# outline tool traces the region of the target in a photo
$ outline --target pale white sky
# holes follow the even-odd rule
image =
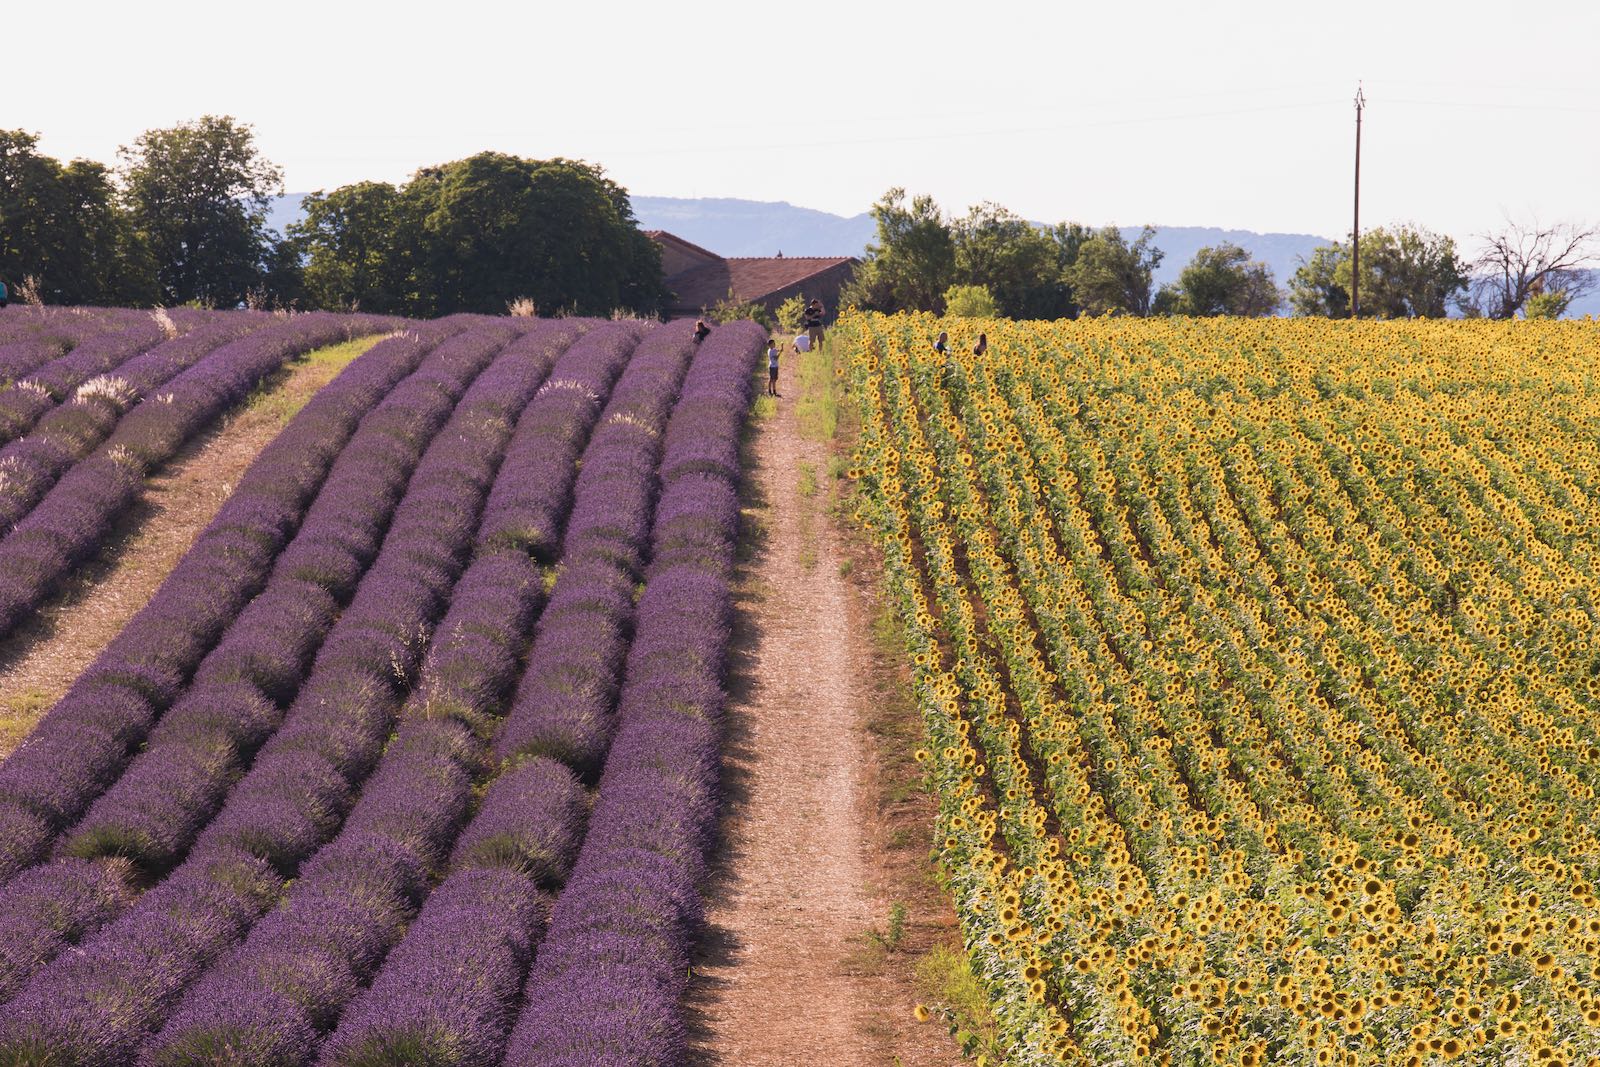
[[[287,189],[301,192],[366,178],[403,181],[415,168],[485,150],[591,159],[636,194],[774,199],[849,215],[864,210],[891,185],[932,193],[951,211],[988,198],[1037,220],[1198,225],[1339,235],[1349,230],[1354,85],[1364,79],[1368,100],[1363,148],[1363,226],[1411,220],[1464,239],[1512,216],[1600,219],[1600,3],[1557,0],[1528,9],[1509,2],[1219,0],[1145,3],[884,3],[844,0],[778,5],[728,1],[358,4],[296,0],[268,4],[88,2],[7,5],[0,27],[0,126],[36,130],[51,154],[109,161],[143,129],[219,112],[253,123],[265,154],[285,168]]]

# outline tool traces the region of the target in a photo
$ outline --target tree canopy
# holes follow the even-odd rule
[[[238,306],[262,287],[273,243],[266,226],[266,206],[271,197],[282,192],[282,170],[261,155],[250,126],[227,116],[207,116],[169,128],[146,131],[130,146],[122,147],[124,198],[131,226],[153,262],[160,303],[179,304],[193,301],[220,307]]]
[[[909,199],[904,188],[893,188],[871,208],[878,232],[852,282],[840,296],[843,303],[889,312],[904,310],[945,311],[947,291],[980,287],[990,295],[1000,315],[1015,318],[1071,318],[1079,312],[1066,273],[1091,233],[1076,222],[1042,228],[990,201],[971,207],[965,217],[949,219],[929,195]]]
[[[653,314],[665,301],[658,248],[638,228],[626,192],[591,164],[559,159],[541,161],[489,152],[418,171],[404,187],[363,182],[306,198],[304,220],[290,229],[306,255],[306,285],[317,304],[435,316],[459,312],[500,313],[515,299],[528,297],[542,310],[604,315],[618,309]]]
[[[52,303],[142,303],[156,300],[148,257],[138,245],[119,207],[110,170],[98,163],[78,159],[65,165],[37,151],[38,136],[21,130],[0,130],[0,277],[16,282],[26,277],[37,278],[41,294]]]
[[[282,171],[261,155],[250,126],[225,115],[147,131],[121,150],[122,166],[115,174],[100,164],[80,160],[64,165],[40,153],[35,133],[0,130],[0,276],[15,281],[34,276],[45,299],[55,303],[199,304],[222,307],[250,303],[363,310],[424,316],[464,311],[503,313],[512,300],[526,298],[548,313],[656,313],[665,301],[659,249],[638,227],[627,192],[591,164],[561,159],[535,160],[491,152],[420,170],[404,186],[364,181],[304,198],[305,218],[280,240],[266,225],[266,206],[282,189]]]
[[[1269,267],[1258,261],[1251,261],[1247,251],[1231,243],[1225,242],[1217,246],[1201,248],[1181,273],[1177,282],[1162,287],[1154,302],[1155,311],[1162,313],[1196,316],[1229,315],[1255,317],[1273,314],[1283,301]]]
[[[1392,228],[1375,228],[1361,236],[1361,315],[1372,318],[1445,317],[1451,302],[1466,290],[1468,280],[1467,267],[1458,254],[1453,239],[1416,226],[1404,225]],[[1290,303],[1297,314],[1349,317],[1352,264],[1348,242],[1316,248],[1311,259],[1302,263],[1290,283]]]
[[[1097,231],[1078,247],[1076,260],[1063,272],[1076,300],[1086,312],[1096,316],[1119,314],[1146,316],[1152,312],[1153,272],[1163,259],[1163,252],[1154,246],[1155,230],[1147,225],[1138,239],[1129,243],[1116,227],[1108,226]]]

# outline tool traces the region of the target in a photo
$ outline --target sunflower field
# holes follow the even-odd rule
[[[847,313],[831,336],[860,425],[850,460],[856,515],[881,549],[929,739],[919,755],[938,800],[937,857],[955,901],[973,969],[987,986],[1014,1064],[1585,1064],[1600,1061],[1600,638],[1600,326],[1590,322],[1332,322],[1324,320],[1090,320],[1038,323]],[[934,351],[938,331],[950,331],[952,356]]]

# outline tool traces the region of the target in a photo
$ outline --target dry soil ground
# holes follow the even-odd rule
[[[899,756],[921,731],[872,635],[877,604],[861,551],[829,515],[828,446],[803,432],[796,401],[786,395],[754,431],[746,523],[750,556],[740,570],[740,619],[724,769],[728,803],[703,946],[690,996],[699,1063],[730,1067],[781,1065],[943,1065],[963,1062],[948,1033],[912,1018],[919,992],[912,974],[928,946],[952,940],[949,906],[927,876],[927,801],[904,781],[908,761]]]

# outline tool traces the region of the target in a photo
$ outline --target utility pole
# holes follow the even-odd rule
[[[1365,102],[1363,91],[1358,81],[1358,91],[1355,98],[1356,125],[1354,203],[1352,251],[1351,312],[1352,319],[1359,318],[1359,285],[1360,281],[1359,264],[1359,252],[1360,158],[1362,114]]]

